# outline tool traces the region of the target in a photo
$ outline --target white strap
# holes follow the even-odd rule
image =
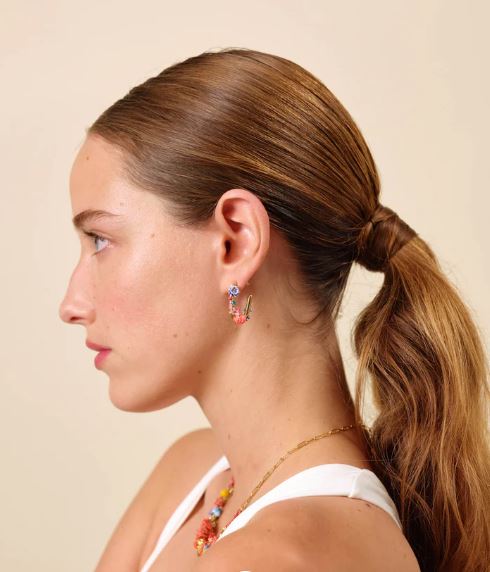
[[[164,547],[184,522],[200,499],[206,490],[209,484],[215,476],[229,468],[229,464],[227,458],[223,455],[208,471],[178,506],[175,511],[167,522],[159,538],[153,551],[139,572],[147,572],[154,562]]]
[[[285,480],[250,505],[233,520],[218,539],[219,540],[239,529],[246,524],[261,508],[282,500],[308,496],[344,496],[366,500],[387,511],[401,529],[401,524],[396,507],[380,479],[372,471],[345,464],[323,464],[306,469]]]

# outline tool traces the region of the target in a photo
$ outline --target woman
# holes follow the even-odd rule
[[[445,277],[430,246],[392,210],[379,202],[380,184],[374,160],[355,122],[334,95],[313,75],[287,59],[257,51],[233,48],[201,54],[171,66],[133,89],[104,112],[90,128],[72,167],[70,190],[75,225],[83,247],[59,313],[64,321],[85,326],[88,346],[100,350],[95,365],[109,375],[111,402],[124,411],[155,411],[193,395],[210,421],[211,428],[186,435],[167,451],[122,518],[97,566],[97,571],[213,570],[484,571],[490,559],[490,470],[486,410],[488,403],[488,365],[476,325],[455,289]],[[334,325],[353,261],[385,275],[381,289],[356,321],[353,338],[359,362],[354,400],[349,393]],[[371,428],[364,426],[361,410],[368,375],[379,414]]]

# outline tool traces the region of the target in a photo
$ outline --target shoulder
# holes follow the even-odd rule
[[[165,490],[165,499],[169,499],[172,504],[174,495],[181,496],[191,487],[195,484],[196,479],[200,478],[223,454],[211,428],[201,428],[189,432],[180,437],[169,446],[160,459],[155,468],[155,480],[158,484],[160,491]],[[172,491],[172,496],[168,493]]]
[[[142,553],[151,539],[152,528],[156,526],[155,535],[159,533],[160,523],[166,521],[174,508],[176,498],[182,497],[195,482],[222,454],[211,428],[201,428],[189,432],[175,440],[162,454],[137,492],[117,524],[99,560],[96,572],[123,570],[122,562],[127,570],[136,568],[141,559]],[[181,469],[185,465],[185,472]]]
[[[174,482],[180,483],[185,487],[194,480],[213,460],[217,460],[222,454],[211,428],[201,428],[189,432],[175,440],[164,452],[154,467],[144,485],[144,490],[153,489],[161,492],[166,491],[168,497],[168,491]],[[155,496],[149,494],[149,501],[154,507],[155,503]],[[184,462],[186,469],[184,476],[181,469]],[[187,480],[187,475],[189,483],[181,483]]]
[[[233,570],[239,571],[268,572],[272,570],[276,572],[296,572],[304,567],[305,561],[298,560],[298,555],[295,547],[290,544],[281,535],[278,527],[271,528],[262,521],[258,523],[255,518],[253,525],[248,525],[222,538],[200,557],[196,560],[191,572],[229,572]]]
[[[199,428],[183,435],[177,439],[166,449],[155,467],[154,472],[175,476],[177,471],[173,470],[182,468],[182,463],[185,463],[186,470],[186,474],[190,475],[190,480],[195,479],[196,476],[205,469],[210,467],[213,461],[217,461],[223,454],[211,428]],[[196,472],[192,471],[195,467]],[[179,478],[179,482],[183,479]]]
[[[192,572],[223,572],[236,569],[241,570],[289,572],[308,568],[328,571],[358,572],[361,568],[365,572],[421,572],[408,541],[388,514],[377,506],[358,499],[333,497],[305,497],[278,502],[261,510],[242,528],[218,541],[200,558]]]
[[[184,454],[192,449],[193,453],[198,452],[200,448],[207,457],[207,461],[212,456],[218,456],[223,454],[216,439],[211,427],[196,429],[185,434],[179,438],[168,448],[166,453],[172,451],[172,454]]]

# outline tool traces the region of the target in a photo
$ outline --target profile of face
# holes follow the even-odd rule
[[[112,349],[97,367],[109,375],[111,402],[120,409],[130,411],[150,411],[163,408],[193,393],[200,381],[201,372],[206,371],[228,331],[228,322],[226,289],[233,279],[220,271],[218,262],[225,256],[220,230],[215,227],[200,229],[184,228],[166,213],[163,201],[153,194],[130,184],[122,174],[122,157],[115,147],[99,137],[89,135],[76,156],[70,175],[70,193],[73,216],[82,222],[78,232],[81,243],[81,252],[59,309],[60,318],[67,323],[83,325],[86,330],[86,341]],[[81,214],[88,210],[105,211],[113,214],[89,218]]]

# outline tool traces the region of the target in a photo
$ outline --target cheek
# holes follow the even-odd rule
[[[200,251],[199,245],[187,243],[182,239],[173,245],[168,237],[160,243],[168,245],[165,249],[149,248],[147,243],[139,245],[130,252],[126,251],[122,261],[119,256],[104,267],[104,288],[100,290],[99,309],[104,313],[99,315],[102,325],[108,329],[107,337],[120,352],[120,357],[127,371],[145,369],[150,379],[160,379],[162,372],[169,376],[197,361],[205,360],[215,342],[214,338],[221,335],[222,328],[216,327],[220,320],[220,311],[227,317],[227,301],[225,293],[221,295],[215,290],[209,270],[212,266],[212,261],[205,258],[211,254]]]
[[[126,259],[125,264],[116,268],[107,268],[105,284],[98,297],[99,317],[111,331],[111,337],[123,340],[126,348],[145,347],[149,349],[162,344],[173,346],[176,342],[194,335],[199,319],[204,320],[207,306],[204,284],[197,286],[203,279],[196,275],[196,268],[193,264],[183,265],[184,256],[179,260],[166,260],[154,255],[142,260]]]

